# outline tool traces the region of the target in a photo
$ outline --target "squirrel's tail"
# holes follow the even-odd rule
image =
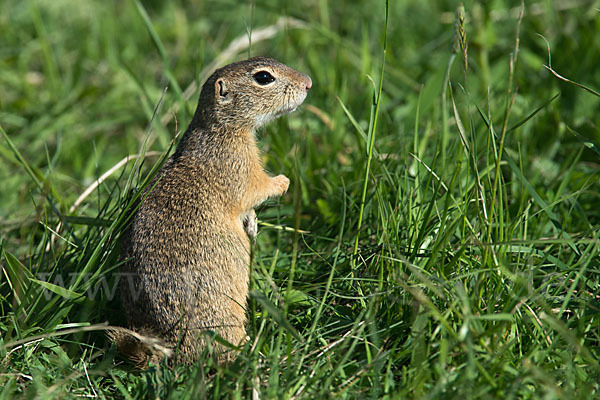
[[[143,369],[147,368],[149,362],[157,364],[166,358],[170,358],[173,354],[173,350],[163,343],[163,341],[155,337],[143,335],[139,333],[125,328],[117,327],[112,327],[106,332],[109,339],[115,343],[119,352],[133,364],[137,367]]]

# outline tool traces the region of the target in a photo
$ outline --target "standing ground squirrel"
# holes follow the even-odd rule
[[[254,208],[270,197],[280,196],[288,190],[289,179],[283,175],[271,177],[264,171],[255,139],[255,130],[277,117],[295,110],[304,100],[312,84],[310,77],[272,59],[257,57],[228,65],[216,71],[203,86],[196,111],[174,154],[169,158],[141,196],[141,202],[123,238],[121,296],[129,327],[140,334],[161,338],[167,346],[178,351],[177,361],[193,362],[208,342],[202,331],[214,331],[235,346],[246,341],[246,299],[248,292],[250,254],[250,237],[256,236],[256,218]],[[117,331],[112,334],[120,351],[140,365],[154,358],[149,350],[132,336]],[[213,342],[221,360],[231,359],[223,345]]]

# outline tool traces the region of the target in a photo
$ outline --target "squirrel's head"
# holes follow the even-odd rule
[[[243,129],[252,131],[277,117],[295,110],[304,100],[312,84],[310,77],[291,68],[271,58],[257,57],[228,65],[215,71],[203,86],[195,116],[223,128]]]

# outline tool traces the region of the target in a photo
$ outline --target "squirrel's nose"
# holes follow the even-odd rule
[[[306,87],[307,92],[312,86],[312,82],[311,78],[307,76]]]

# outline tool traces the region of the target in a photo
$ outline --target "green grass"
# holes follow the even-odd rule
[[[600,97],[599,41],[600,5],[595,1],[527,2],[522,20],[518,3],[504,1],[464,2],[463,24],[456,25],[458,2],[390,1],[386,35],[385,2],[270,1],[238,2],[3,0],[0,16],[0,203],[1,254],[0,309],[0,398],[73,398],[86,395],[107,398],[285,398],[588,398],[600,397],[600,182]],[[268,170],[291,177],[289,194],[259,209],[260,231],[252,266],[248,332],[250,339],[233,365],[217,367],[208,355],[194,366],[156,366],[136,372],[121,361],[104,334],[105,323],[124,324],[115,284],[119,263],[118,239],[133,188],[139,188],[190,120],[202,81],[215,67],[250,55],[270,55],[311,76],[314,84],[301,111],[275,121],[259,133]],[[116,170],[74,208],[76,198],[127,155],[142,155]],[[251,32],[251,46],[228,47]],[[571,81],[559,80],[544,64]]]

